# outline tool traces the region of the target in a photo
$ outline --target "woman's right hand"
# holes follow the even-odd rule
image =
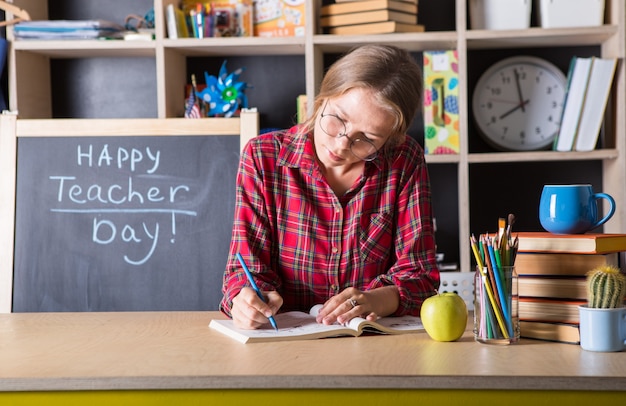
[[[233,297],[233,302],[231,310],[231,315],[236,327],[244,329],[256,329],[270,322],[268,318],[276,314],[282,305],[283,300],[279,293],[275,291],[262,292],[268,303],[264,303],[251,287],[244,287],[237,296]]]

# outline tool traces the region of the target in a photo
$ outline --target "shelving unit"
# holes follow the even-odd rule
[[[164,11],[167,4],[176,4],[177,0],[154,0],[156,40],[147,42],[99,41],[12,41],[9,59],[9,96],[11,109],[18,110],[22,119],[53,118],[50,66],[52,60],[59,58],[150,58],[154,60],[156,100],[152,101],[157,118],[181,117],[184,103],[182,90],[188,79],[188,66],[190,58],[203,57],[225,58],[238,56],[257,57],[291,55],[304,58],[304,90],[310,99],[314,97],[328,62],[326,58],[365,43],[383,43],[401,46],[420,56],[423,50],[457,49],[459,55],[461,152],[457,155],[426,157],[432,172],[456,173],[446,183],[450,195],[456,195],[456,213],[435,213],[441,218],[448,216],[458,219],[458,230],[454,227],[451,245],[457,249],[461,271],[471,271],[471,255],[468,242],[469,234],[494,231],[497,218],[493,218],[493,224],[485,224],[477,214],[487,209],[477,206],[471,196],[475,169],[486,165],[498,172],[501,167],[527,168],[543,165],[549,168],[563,166],[567,172],[572,164],[582,166],[581,173],[561,177],[566,182],[574,183],[578,175],[585,179],[588,166],[601,168],[595,176],[602,180],[594,187],[612,195],[618,204],[615,215],[604,227],[604,232],[626,232],[626,76],[624,64],[626,33],[626,6],[622,0],[606,0],[605,25],[597,27],[544,29],[535,27],[526,30],[494,31],[469,29],[467,0],[448,0],[437,3],[440,13],[454,16],[447,30],[430,31],[428,21],[423,21],[428,31],[424,33],[348,36],[323,35],[317,26],[320,0],[307,2],[305,37],[283,38],[217,38],[172,40],[167,38]],[[559,65],[563,68],[581,48],[598,56],[620,58],[609,107],[610,115],[606,122],[602,148],[589,153],[543,151],[518,153],[496,152],[482,145],[472,122],[469,102],[480,64],[473,56],[477,52],[490,49],[496,61],[502,55],[513,52],[543,52],[559,54],[546,59],[559,58]],[[28,10],[33,19],[48,19],[48,13],[38,0],[15,0],[16,4]],[[529,227],[537,224],[535,201],[527,196],[515,196],[517,188],[510,187],[503,191],[516,199],[525,199],[524,216],[533,219]],[[441,193],[435,200],[443,201],[447,198]],[[550,183],[538,178],[537,184]],[[523,176],[518,179],[519,184],[526,181]],[[7,37],[13,39],[10,28]],[[507,215],[497,212],[494,216]],[[498,197],[486,196],[490,200]]]

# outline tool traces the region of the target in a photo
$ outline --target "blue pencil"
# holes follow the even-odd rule
[[[504,319],[510,334],[512,334],[512,329],[511,320],[509,316],[508,307],[508,302],[505,295],[506,289],[502,280],[500,272],[496,263],[496,259],[494,249],[490,243],[488,246],[489,255],[491,259],[494,270],[494,275],[497,286],[498,296],[499,294],[503,315]]]
[[[255,282],[253,277],[240,253],[237,253],[236,256],[244,270],[245,273],[252,287],[263,302],[266,302],[264,297]],[[278,332],[278,328],[275,320],[273,316],[269,316],[269,320],[274,329]]]

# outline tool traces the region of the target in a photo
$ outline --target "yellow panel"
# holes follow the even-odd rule
[[[78,406],[121,405],[130,404],[134,405],[167,406],[174,404],[182,404],[186,406],[203,405],[233,405],[244,404],[258,406],[273,406],[301,404],[322,404],[326,406],[367,405],[377,405],[428,404],[428,402],[439,402],[431,404],[496,404],[496,402],[506,402],[507,406],[523,405],[544,406],[552,406],[556,404],[622,404],[626,399],[626,392],[601,392],[513,391],[443,390],[331,390],[310,390],[225,390],[157,391],[91,391],[69,392],[10,392],[0,393],[0,404],[16,406],[34,405],[61,406]]]

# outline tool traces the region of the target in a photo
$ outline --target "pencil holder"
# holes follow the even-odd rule
[[[474,332],[475,340],[481,343],[506,345],[517,342],[520,336],[518,305],[518,277],[514,267],[509,266],[498,268],[486,267],[482,268],[478,267],[475,274],[474,307]]]

